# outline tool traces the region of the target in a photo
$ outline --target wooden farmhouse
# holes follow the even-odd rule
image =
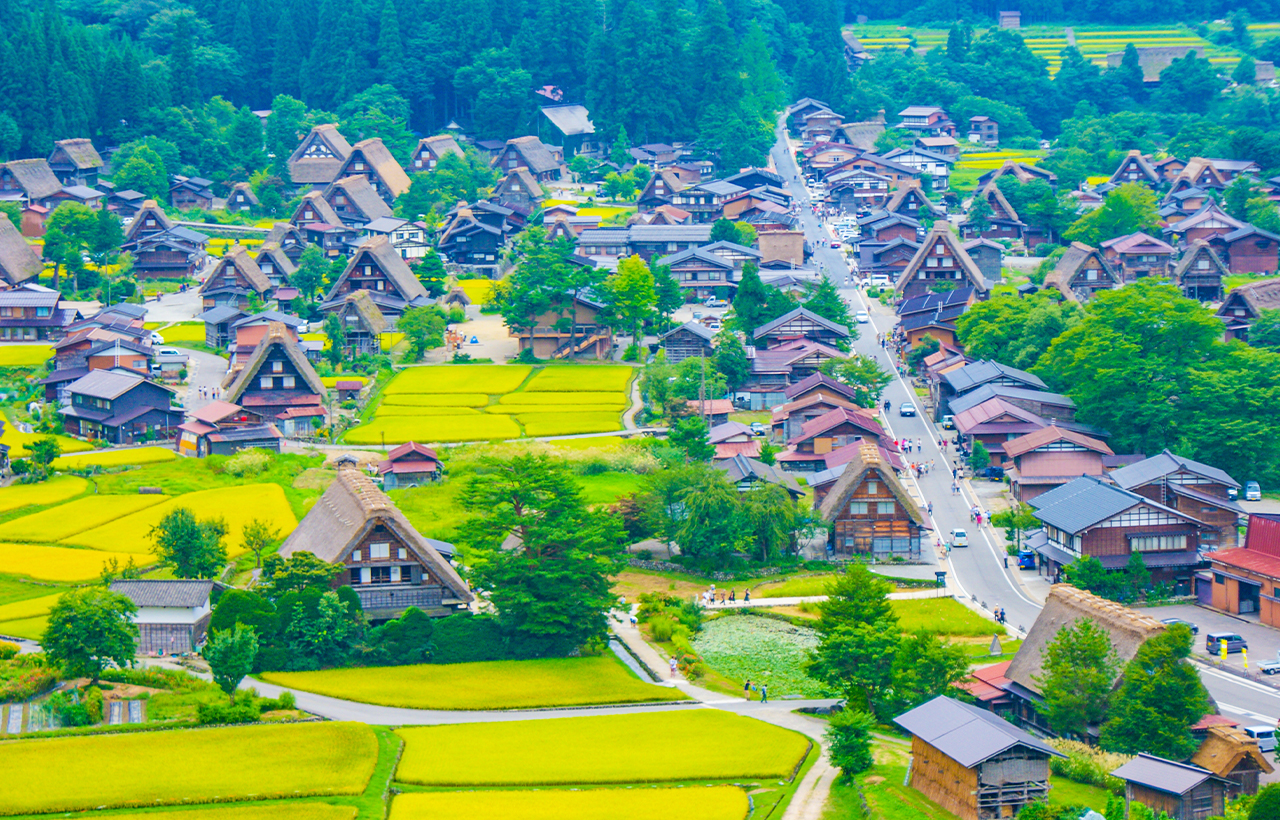
[[[916,241],[922,228],[920,222],[914,217],[886,210],[879,210],[859,219],[858,223],[861,234],[860,245],[868,241],[886,244],[894,240]]]
[[[282,293],[289,284],[289,278],[297,269],[294,261],[280,245],[273,242],[265,242],[260,247],[255,260],[261,272],[271,283],[275,289],[277,298],[284,300]]]
[[[145,200],[125,232],[125,240],[120,249],[133,253],[135,260],[135,276],[141,279],[156,278],[185,278],[193,276],[205,257],[208,237],[187,228],[174,226],[156,200]]]
[[[509,327],[509,334],[518,339],[520,351],[531,350],[534,356],[543,359],[555,359],[581,357],[607,360],[612,354],[613,340],[611,328],[599,317],[604,310],[604,304],[588,294],[564,300],[573,303],[560,310],[549,310],[535,317],[530,317],[527,324],[519,328]],[[573,317],[573,328],[564,327],[563,319]]]
[[[96,189],[98,182],[98,175],[104,164],[100,156],[89,139],[77,138],[57,141],[47,161],[52,172],[64,186],[82,186]]]
[[[644,210],[672,204],[672,196],[688,186],[671,169],[663,169],[653,173],[638,196],[637,203],[639,208]]]
[[[1257,614],[1260,623],[1273,627],[1280,626],[1280,603],[1274,595],[1267,592],[1280,585],[1280,514],[1255,513],[1249,516],[1244,547],[1221,550],[1207,554],[1212,570],[1211,578],[1203,576],[1198,577],[1197,594],[1202,603],[1207,603],[1222,611],[1242,615]]]
[[[413,442],[407,442],[390,451],[384,460],[377,465],[377,473],[382,479],[384,489],[395,489],[423,485],[442,479],[444,470],[443,465],[435,450]]]
[[[943,220],[935,224],[897,280],[894,291],[904,300],[924,295],[936,288],[940,290],[954,290],[969,287],[973,288],[977,301],[986,300],[990,290],[987,279],[950,229],[947,222]]]
[[[788,403],[797,402],[808,399],[813,396],[846,400],[852,405],[856,394],[852,388],[824,374],[814,374],[791,385],[784,390],[784,397]]]
[[[67,386],[68,403],[59,409],[67,433],[89,439],[98,439],[113,445],[120,445],[171,438],[183,415],[172,407],[173,391],[149,380],[141,374],[124,370],[93,370]]]
[[[41,258],[21,235],[17,226],[13,225],[5,214],[0,214],[0,279],[6,287],[16,286],[39,275],[43,269],[43,263]]]
[[[1082,475],[1101,476],[1106,473],[1104,458],[1115,454],[1105,443],[1077,432],[1050,425],[1005,442],[1003,449],[1008,465],[1007,473],[1014,498],[1024,503],[1054,488],[1067,483]]]
[[[1141,752],[1136,758],[1114,770],[1110,774],[1125,781],[1126,811],[1133,802],[1140,803],[1158,813],[1164,812],[1172,820],[1202,820],[1224,814],[1227,788],[1232,785],[1230,781],[1196,765],[1168,760]]]
[[[851,411],[861,411],[859,407],[851,401],[845,399],[819,393],[811,393],[802,398],[772,407],[771,420],[772,433],[775,439],[785,441],[799,435],[805,424],[836,409],[843,409]]]
[[[327,391],[292,334],[282,322],[272,322],[242,370],[227,376],[225,400],[242,406],[262,416],[265,421],[276,423],[286,436],[312,435],[314,419],[324,420],[326,413],[323,401]]]
[[[214,181],[200,177],[189,177],[178,175],[173,177],[170,187],[170,203],[181,212],[195,208],[211,210],[215,199],[213,188]]]
[[[203,644],[212,613],[211,596],[215,582],[207,580],[169,580],[136,579],[111,581],[109,591],[127,597],[137,609],[131,617],[137,629],[137,653],[141,655],[159,656],[193,652]]]
[[[716,334],[708,327],[698,322],[690,321],[669,331],[661,337],[660,342],[665,353],[667,362],[673,365],[692,357],[704,357],[712,355],[714,351],[713,341]]]
[[[342,163],[334,179],[341,179],[353,175],[364,176],[377,195],[389,205],[410,187],[410,181],[408,177],[380,138],[371,138],[359,142],[352,146],[350,153]]]
[[[254,193],[249,183],[245,182],[235,183],[227,198],[226,209],[232,212],[247,213],[254,212],[260,205],[258,198]]]
[[[986,185],[977,195],[986,201],[991,212],[987,219],[987,227],[981,228],[967,220],[960,225],[960,236],[966,240],[977,238],[1016,241],[1023,240],[1028,226],[1022,220],[997,185],[993,182]]]
[[[1050,758],[1064,756],[1046,743],[990,712],[945,696],[940,696],[896,718],[894,722],[912,735],[912,761],[909,771],[909,785],[961,820],[993,820],[1012,817],[1025,805],[1045,801],[1049,793]]]
[[[1232,273],[1243,274],[1257,273],[1266,274],[1275,273],[1280,265],[1280,236],[1261,229],[1253,225],[1245,225],[1212,241],[1216,244],[1220,243],[1221,251]]]
[[[1136,150],[1130,150],[1110,178],[1109,183],[1114,186],[1130,183],[1142,184],[1154,190],[1160,186],[1163,181],[1158,171],[1141,152]]]
[[[251,299],[265,301],[269,299],[273,290],[273,283],[262,271],[257,262],[243,246],[236,245],[230,248],[201,285],[199,292],[204,311],[219,306],[228,306],[244,310],[249,307]]]
[[[464,153],[453,136],[445,134],[421,139],[418,145],[412,154],[408,170],[410,174],[434,171],[440,161],[448,154],[453,154],[460,158],[464,158]]]
[[[179,426],[181,433],[178,443],[178,453],[185,456],[204,457],[211,455],[231,455],[242,449],[251,448],[279,452],[283,436],[275,425],[264,420],[261,414],[221,400],[214,400],[192,413],[190,419]]]
[[[798,339],[808,339],[812,341],[830,345],[834,345],[848,340],[850,336],[848,328],[830,321],[802,307],[798,307],[778,318],[754,330],[753,337],[757,342],[763,342],[770,348],[782,342]]]
[[[1196,240],[1184,253],[1173,270],[1173,280],[1186,297],[1199,301],[1219,301],[1224,294],[1223,278],[1230,274],[1230,270],[1208,242],[1204,240]]]
[[[1044,285],[1046,289],[1053,288],[1058,290],[1066,300],[1073,302],[1085,302],[1100,291],[1119,287],[1124,283],[1121,274],[1116,270],[1099,249],[1077,242],[1072,243],[1051,272],[1046,276]]]
[[[15,199],[24,206],[36,206],[49,207],[51,199],[62,191],[63,185],[54,174],[45,158],[15,160],[5,163],[0,163],[0,198],[11,200]]]
[[[1231,549],[1239,545],[1239,525],[1246,515],[1245,510],[1229,496],[1240,489],[1240,484],[1223,470],[1177,455],[1166,449],[1159,454],[1112,471],[1109,475],[1110,480],[1120,487],[1195,517],[1203,524],[1200,539],[1206,550]]]
[[[1151,276],[1160,277],[1168,277],[1172,262],[1172,257],[1175,251],[1172,246],[1143,232],[1138,232],[1102,241],[1101,246],[1104,255],[1118,271],[1126,283]]]
[[[1023,184],[1036,180],[1044,181],[1056,190],[1057,180],[1056,175],[1050,171],[1030,164],[1010,160],[1006,160],[1000,167],[986,173],[979,177],[977,187],[980,190],[1004,176],[1008,175],[1013,177]]]
[[[359,290],[367,291],[371,300],[387,317],[396,318],[408,308],[430,305],[431,301],[426,289],[413,273],[386,236],[377,236],[367,240],[356,249],[343,272],[325,296],[321,309],[329,312],[341,307],[348,295]]]
[[[326,187],[339,176],[339,172],[352,150],[350,143],[339,132],[336,124],[324,124],[313,127],[301,142],[287,161],[291,181],[299,192],[318,191]]]
[[[739,454],[732,457],[714,462],[712,466],[725,472],[729,480],[742,493],[763,485],[771,484],[783,487],[794,501],[804,496],[804,492],[793,477],[772,465],[767,465],[754,458]]]
[[[1272,309],[1280,309],[1280,279],[1267,279],[1238,286],[1232,289],[1226,296],[1216,315],[1225,323],[1225,336],[1227,340],[1238,339],[1248,342],[1248,329],[1260,316],[1263,310]]]
[[[500,252],[506,241],[505,221],[488,217],[476,207],[469,206],[465,203],[459,203],[450,216],[437,244],[437,250],[451,261],[463,265],[496,269]]]
[[[1202,208],[1184,219],[1171,222],[1163,231],[1165,236],[1185,247],[1200,239],[1210,240],[1227,235],[1242,228],[1247,227],[1245,223],[1232,217],[1222,210],[1214,200],[1208,199]]]
[[[1230,782],[1226,787],[1226,799],[1230,800],[1243,795],[1252,795],[1258,793],[1261,775],[1274,773],[1274,768],[1259,749],[1258,741],[1239,727],[1216,725],[1208,728],[1200,747],[1188,762]]]
[[[860,444],[853,458],[847,462],[843,474],[826,496],[819,510],[823,519],[832,525],[828,552],[838,558],[871,557],[877,560],[903,559],[918,560],[921,554],[922,532],[931,528],[922,511],[890,466],[883,461],[876,445],[873,441]]]
[[[316,223],[339,226],[343,224],[341,218],[325,197],[323,190],[309,192],[303,196],[290,219],[290,224],[300,228]],[[326,184],[325,191],[330,187]]]
[[[503,175],[520,168],[527,169],[536,181],[543,182],[558,180],[561,176],[562,160],[536,136],[524,136],[508,140],[494,161],[493,166]]]
[[[284,559],[305,551],[324,561],[343,568],[333,582],[334,587],[349,586],[359,598],[366,617],[374,624],[399,617],[408,607],[415,607],[430,615],[443,616],[463,608],[475,598],[447,559],[453,556],[452,545],[423,537],[374,482],[354,467],[340,468],[335,480],[280,547],[279,554]]]
[[[345,337],[348,348],[356,355],[376,355],[381,353],[382,334],[388,331],[390,325],[376,305],[367,290],[358,290],[347,294],[342,303],[331,311],[337,314],[346,332]]]
[[[493,198],[501,205],[528,214],[535,210],[545,198],[546,194],[528,169],[518,168],[509,172],[494,189]]]
[[[393,216],[393,211],[386,201],[380,196],[364,175],[353,175],[338,179],[329,185],[323,195],[343,225],[358,228],[379,219]]]
[[[923,191],[919,180],[908,180],[903,183],[893,194],[885,205],[885,211],[909,217],[917,220],[924,217],[936,219],[945,217],[945,211],[931,200]]]
[[[713,460],[717,461],[741,455],[757,459],[761,454],[762,444],[761,439],[757,438],[750,427],[742,422],[726,421],[712,426],[708,433],[709,442],[715,449]]]

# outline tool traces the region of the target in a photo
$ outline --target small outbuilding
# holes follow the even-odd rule
[[[1227,787],[1227,800],[1240,796],[1256,794],[1259,789],[1260,774],[1273,774],[1274,768],[1267,760],[1259,747],[1258,741],[1236,725],[1209,725],[1200,747],[1190,760],[1191,763],[1231,782]]]
[[[1173,820],[1205,820],[1209,817],[1223,814],[1227,789],[1231,782],[1200,766],[1184,763],[1179,763],[1144,753],[1113,771],[1112,775],[1125,781],[1126,813],[1130,804],[1136,801],[1158,813],[1163,811]]]
[[[114,581],[110,585],[110,591],[127,597],[137,608],[132,618],[139,631],[137,653],[145,655],[164,655],[190,653],[203,644],[211,614],[211,595],[215,582],[207,580],[169,580],[135,579]]]
[[[382,477],[384,489],[394,489],[421,485],[439,480],[443,474],[443,465],[435,450],[414,442],[407,442],[390,451],[387,456],[377,467],[377,474]]]

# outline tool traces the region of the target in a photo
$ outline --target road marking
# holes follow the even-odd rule
[[[1276,724],[1276,718],[1231,705],[1218,700],[1218,705],[1221,711],[1255,719],[1269,726]]]

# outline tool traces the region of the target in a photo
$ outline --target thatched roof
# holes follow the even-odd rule
[[[873,442],[860,445],[839,479],[826,496],[819,510],[821,517],[828,521],[834,520],[837,512],[847,506],[851,497],[871,472],[877,473],[877,479],[883,482],[902,505],[913,522],[922,528],[929,529],[924,515],[916,502],[899,479],[892,467],[882,460],[879,448]]]
[[[352,255],[344,271],[335,282],[324,301],[328,302],[334,300],[348,278],[357,267],[370,262],[376,265],[395,286],[399,296],[407,302],[419,297],[429,298],[426,289],[413,273],[386,236],[376,236],[365,240]]]
[[[1139,647],[1147,640],[1164,631],[1166,626],[1150,616],[1066,584],[1057,584],[1051,587],[1045,604],[1006,673],[1008,679],[1034,692],[1040,692],[1036,678],[1044,675],[1044,651],[1062,629],[1082,619],[1092,622],[1107,632],[1122,668],[1117,673],[1117,683],[1124,665],[1133,659]]]
[[[277,242],[265,242],[260,246],[258,255],[255,259],[258,263],[260,268],[264,257],[268,259],[273,263],[275,270],[279,272],[281,278],[285,280],[297,270],[296,266]]]
[[[1120,276],[1099,249],[1076,241],[1071,244],[1050,273],[1045,278],[1045,288],[1055,288],[1069,301],[1076,302],[1080,301],[1072,286],[1073,280],[1092,256],[1099,261],[1101,275],[1106,277],[1113,285],[1118,286],[1122,283]],[[1099,282],[1105,281],[1100,277]]]
[[[366,177],[359,175],[353,175],[334,181],[324,193],[325,200],[332,204],[334,196],[340,191],[345,196],[350,206],[362,216],[364,222],[371,222],[380,218],[393,216],[393,212],[389,205],[378,195]]]
[[[2,166],[10,172],[29,200],[34,201],[41,200],[60,192],[63,186],[54,174],[45,158],[9,161]]]
[[[1280,309],[1280,279],[1266,279],[1260,281],[1247,283],[1236,287],[1231,290],[1231,295],[1237,295],[1247,303],[1256,315],[1266,309]]]
[[[959,238],[951,231],[949,223],[945,220],[938,220],[923,241],[895,284],[895,291],[902,294],[910,282],[917,277],[919,270],[928,270],[926,261],[934,250],[938,242],[945,244],[950,254],[961,268],[968,282],[982,298],[989,290],[987,281],[981,270],[964,248]]]
[[[202,293],[222,287],[222,281],[227,272],[227,268],[234,268],[238,278],[244,280],[260,297],[273,287],[269,278],[264,274],[256,261],[243,246],[236,245],[230,247],[214,269],[201,285],[199,292]]]
[[[260,203],[249,182],[240,182],[233,185],[232,193],[238,192],[242,193],[248,202],[257,207]]]
[[[359,152],[377,175],[387,189],[392,199],[398,197],[410,188],[410,179],[380,138],[371,138],[359,142],[352,146],[352,156]],[[351,173],[351,157],[349,157],[343,167],[346,173]]]
[[[442,304],[447,305],[458,305],[464,307],[471,305],[473,303],[461,287],[455,286],[449,292],[442,300]]]
[[[552,171],[559,167],[559,162],[537,136],[523,136],[507,140],[507,146],[514,148],[521,156],[534,174],[540,174]]]
[[[374,527],[383,527],[395,535],[414,555],[450,592],[444,597],[466,602],[472,601],[473,597],[466,584],[433,544],[419,533],[388,497],[370,479],[357,469],[340,467],[337,477],[279,549],[279,556],[287,558],[298,552],[309,552],[328,563],[341,563]]]
[[[355,310],[370,333],[378,334],[384,332],[387,328],[388,324],[384,316],[374,303],[368,290],[360,289],[348,294],[345,299],[348,306]]]
[[[1230,726],[1216,725],[1210,727],[1200,747],[1191,758],[1190,762],[1219,776],[1227,777],[1243,764],[1243,770],[1257,770],[1267,774],[1273,773],[1274,769],[1261,752],[1257,741],[1239,728]]]
[[[339,226],[344,225],[341,219],[320,191],[312,191],[303,196],[290,221],[295,226],[317,223]],[[306,217],[309,212],[312,217]]]
[[[98,168],[103,167],[103,161],[90,140],[85,138],[76,138],[57,141],[55,145],[63,151],[71,163],[80,170]]]
[[[461,157],[465,155],[452,135],[444,134],[421,139],[414,153],[415,158],[424,148],[440,160],[446,155],[452,153]]]
[[[244,367],[236,374],[223,399],[230,403],[238,403],[247,388],[258,377],[258,373],[273,348],[279,347],[294,366],[307,385],[316,394],[323,397],[326,393],[326,389],[312,366],[290,332],[282,322],[271,322],[265,335],[254,350]]]
[[[5,214],[0,214],[0,278],[10,285],[15,285],[37,276],[43,269],[42,259],[27,242]]]
[[[154,199],[146,199],[125,232],[125,241],[132,241],[138,233],[142,233],[147,218],[152,217],[157,222],[155,226],[147,228],[146,232],[150,233],[166,231],[172,229],[172,223],[164,211]]]
[[[352,150],[350,144],[339,132],[336,124],[324,124],[313,127],[311,131],[301,142],[287,161],[291,180],[296,184],[315,185],[328,184],[336,177]],[[307,156],[307,152],[317,144],[323,146],[329,156]]]

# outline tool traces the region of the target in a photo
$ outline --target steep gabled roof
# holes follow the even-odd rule
[[[1005,175],[1011,175],[1023,183],[1038,179],[1046,181],[1052,184],[1056,184],[1057,180],[1056,174],[1029,164],[1010,160],[1006,160],[999,168],[980,177],[979,183],[985,185],[994,181]]]
[[[1271,278],[1238,286],[1229,291],[1228,298],[1238,296],[1246,302],[1256,315],[1263,310],[1280,308],[1280,278]]]
[[[17,227],[13,225],[5,214],[0,214],[0,279],[11,285],[16,285],[39,275],[43,269],[43,263],[40,257],[21,235]]]
[[[1118,253],[1126,253],[1141,249],[1145,252],[1161,254],[1170,254],[1174,253],[1174,248],[1163,241],[1143,232],[1136,232],[1127,235],[1111,238],[1100,243],[1102,248],[1112,250]]]
[[[53,173],[46,159],[39,158],[11,161],[0,166],[8,170],[30,200],[34,201],[44,199],[61,191],[63,186]]]
[[[227,267],[231,267],[261,296],[274,287],[269,278],[264,274],[256,261],[243,246],[237,245],[230,247],[201,286],[199,292],[203,293],[222,287],[221,280]]]
[[[368,290],[360,289],[346,295],[345,301],[357,312],[368,329],[372,333],[378,334],[386,331],[388,324],[384,316],[374,302]]]
[[[351,146],[343,135],[339,132],[336,124],[324,124],[313,127],[310,133],[304,137],[287,162],[291,179],[295,184],[318,185],[327,185],[336,177],[352,150]],[[333,156],[306,156],[306,151],[316,143],[322,144]]]
[[[793,477],[784,471],[741,454],[736,454],[730,458],[721,460],[713,464],[714,468],[726,471],[731,482],[737,483],[751,476],[766,482],[779,485],[795,496],[803,495],[803,491]]]
[[[173,225],[167,215],[154,199],[146,199],[125,232],[125,241],[132,241],[137,234],[141,232],[147,217],[153,217],[157,223],[154,229],[148,228],[148,233],[172,230]]]
[[[1208,727],[1206,736],[1200,747],[1190,760],[1190,763],[1207,770],[1219,776],[1228,776],[1246,759],[1251,761],[1251,767],[1269,775],[1275,769],[1260,751],[1257,739],[1250,737],[1244,730],[1234,726],[1222,725],[1213,725]]]
[[[1230,487],[1240,488],[1240,484],[1224,471],[1212,466],[1177,455],[1166,449],[1160,453],[1138,462],[1115,470],[1108,476],[1119,486],[1126,489],[1133,489],[1177,472],[1184,471]]]
[[[931,201],[928,196],[924,193],[919,180],[912,179],[903,181],[901,185],[894,191],[885,207],[886,211],[896,213],[908,196],[914,194],[921,203],[923,211],[935,216],[942,216],[942,209]]]
[[[357,174],[336,180],[324,191],[324,199],[329,202],[336,193],[341,192],[347,199],[350,205],[368,222],[393,216],[393,210],[376,192],[365,176]]]
[[[324,193],[317,191],[311,191],[304,195],[291,218],[290,222],[296,226],[319,223],[337,226],[343,225],[342,220],[326,199]],[[314,218],[307,219],[303,215],[309,211],[314,214]]]
[[[1045,445],[1059,441],[1068,441],[1090,450],[1106,455],[1115,455],[1109,446],[1098,440],[1070,430],[1065,430],[1055,425],[1051,425],[1011,440],[1004,443],[1004,451],[1007,456],[1014,457],[1025,454]]]
[[[450,597],[463,602],[474,600],[466,584],[444,558],[434,544],[419,533],[385,493],[378,489],[374,482],[357,469],[342,468],[333,482],[280,547],[279,556],[286,558],[304,550],[329,563],[341,562],[374,526],[383,526],[398,536],[405,545],[452,593]]]
[[[989,290],[986,279],[976,263],[964,248],[958,237],[950,230],[949,223],[944,220],[937,221],[929,233],[920,244],[916,252],[897,280],[895,287],[896,293],[902,293],[919,271],[926,268],[926,261],[938,242],[944,243],[952,256],[958,263],[969,283],[980,296]]]
[[[507,146],[512,147],[520,154],[533,173],[540,174],[556,170],[559,166],[559,162],[537,136],[523,136],[507,140]]]
[[[397,198],[408,190],[411,183],[406,173],[380,138],[375,137],[357,142],[351,149],[352,153],[360,152],[386,187],[392,199]],[[345,168],[351,160],[349,155],[343,166]]]
[[[929,529],[924,513],[899,479],[892,467],[882,460],[880,451],[875,443],[864,441],[853,453],[839,479],[825,497],[818,512],[825,521],[832,521],[841,510],[846,508],[853,494],[862,484],[869,473],[874,470],[903,507],[910,519],[919,527]]]
[[[259,248],[259,252],[255,259],[258,263],[260,268],[264,259],[270,260],[276,270],[280,271],[281,276],[286,279],[296,271],[296,266],[278,244],[271,242],[264,242]]]
[[[1148,182],[1158,184],[1160,180],[1160,175],[1143,154],[1138,150],[1134,149],[1129,151],[1125,159],[1120,164],[1110,178],[1111,183],[1115,185],[1123,184],[1131,181],[1120,177],[1122,171],[1132,163],[1137,165]]]
[[[806,319],[836,334],[847,338],[850,334],[848,328],[826,319],[802,307],[797,307],[780,317],[756,329],[753,334],[753,338],[760,338],[794,320],[800,318]]]
[[[1115,286],[1122,284],[1121,276],[1112,266],[1110,262],[1100,250],[1077,241],[1072,243],[1053,269],[1045,278],[1045,288],[1055,288],[1069,301],[1078,302],[1079,298],[1072,287],[1072,280],[1083,269],[1086,262],[1092,257],[1096,258],[1100,265],[1099,270]]]
[[[821,434],[847,422],[878,436],[882,434],[882,430],[874,417],[861,410],[856,411],[843,408],[836,408],[803,424],[800,433],[788,440],[788,445],[795,444]]]
[[[1017,746],[1023,746],[1053,757],[1064,756],[1041,740],[1020,729],[993,712],[943,696],[939,696],[893,719],[895,723],[966,768],[971,768],[988,759]]]
[[[251,355],[245,366],[237,375],[224,396],[224,400],[231,403],[238,403],[245,391],[256,378],[269,353],[275,348],[279,348],[294,366],[308,387],[318,396],[325,396],[326,389],[312,366],[291,334],[282,323],[273,322],[268,325],[268,330]]]
[[[513,183],[518,183],[523,186],[522,191],[535,200],[543,198],[546,194],[527,168],[516,168],[509,172],[497,186],[494,190],[494,196],[500,200],[504,194],[510,193],[513,187]]]
[[[55,145],[62,150],[73,165],[80,170],[99,168],[103,167],[103,161],[90,140],[85,138],[76,138],[57,141]]]
[[[375,236],[367,239],[356,249],[346,267],[325,298],[326,302],[332,301],[340,288],[366,255],[371,256],[374,262],[394,285],[403,299],[408,302],[420,297],[424,299],[429,298],[426,289],[413,273],[386,236]]]
[[[446,155],[451,153],[461,157],[465,155],[452,135],[445,134],[422,138],[414,152],[415,157],[425,148],[441,159]]]
[[[1235,230],[1246,226],[1247,224],[1230,216],[1214,200],[1210,199],[1203,204],[1199,210],[1184,219],[1170,224],[1164,229],[1164,233],[1181,234],[1206,222],[1213,221],[1221,222]]]

